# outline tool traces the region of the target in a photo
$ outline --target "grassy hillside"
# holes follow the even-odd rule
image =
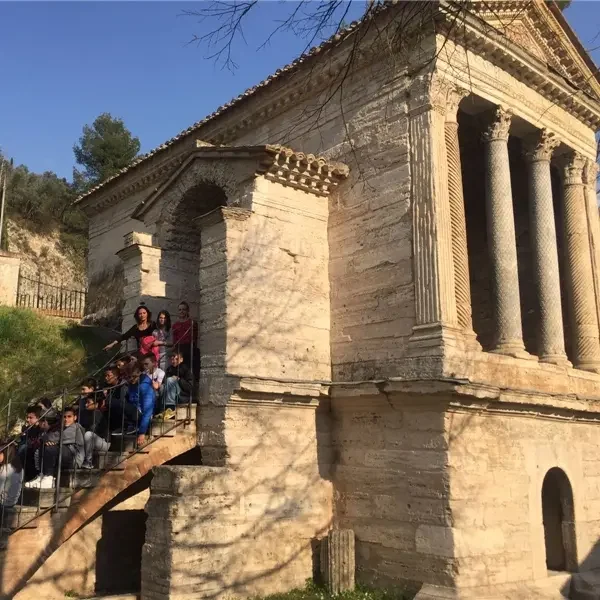
[[[77,389],[81,378],[103,366],[111,356],[101,349],[106,343],[114,338],[114,333],[107,329],[83,326],[39,315],[29,310],[0,307],[0,425],[6,425],[7,406],[10,398],[11,414],[20,416],[24,408],[32,399],[45,395],[52,395],[65,387]]]

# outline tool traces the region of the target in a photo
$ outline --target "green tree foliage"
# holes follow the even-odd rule
[[[82,192],[114,175],[123,168],[129,165],[139,152],[140,148],[140,142],[138,138],[133,136],[121,119],[112,117],[109,113],[103,113],[95,119],[94,124],[84,126],[82,135],[73,149],[77,163],[82,166],[84,170],[75,169],[73,179],[75,187]]]
[[[0,154],[0,161],[4,160],[8,171],[6,214],[9,218],[20,219],[35,230],[48,232],[58,227],[71,232],[84,233],[87,227],[87,221],[84,215],[72,205],[76,195],[76,190],[66,179],[58,177],[55,173],[48,171],[41,174],[33,173],[24,165],[10,166],[9,162]]]

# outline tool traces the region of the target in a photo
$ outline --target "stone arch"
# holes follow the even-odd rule
[[[199,318],[200,308],[200,279],[201,231],[198,218],[218,208],[235,202],[238,196],[236,183],[231,173],[227,173],[222,162],[212,161],[208,163],[198,160],[191,163],[187,167],[164,193],[160,203],[160,214],[156,220],[155,243],[162,249],[160,279],[165,282],[166,304],[172,312],[180,300],[186,300],[190,305],[192,317]]]
[[[571,484],[568,477],[564,471],[557,467],[553,467],[546,474],[544,478],[541,491],[542,511],[546,557],[547,570],[576,572],[578,567],[573,493]]]

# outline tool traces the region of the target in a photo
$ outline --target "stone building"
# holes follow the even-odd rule
[[[142,566],[143,599],[243,596],[299,586],[315,570],[317,542],[334,526],[355,531],[357,579],[377,585],[402,584],[417,589],[417,599],[576,597],[576,584],[586,586],[586,573],[600,567],[600,393],[600,227],[596,205],[595,133],[600,127],[600,81],[597,70],[554,3],[515,1],[472,2],[456,27],[456,5],[439,2],[434,28],[407,26],[387,47],[376,33],[426,3],[400,4],[384,8],[370,21],[355,25],[143,157],[78,201],[90,218],[89,276],[99,305],[122,313],[125,328],[140,298],[155,311],[188,299],[200,324],[202,398],[196,427],[203,465],[156,467],[151,491]]]

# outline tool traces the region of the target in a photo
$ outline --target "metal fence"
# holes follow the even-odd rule
[[[86,295],[86,290],[70,289],[45,282],[38,276],[37,280],[19,274],[17,297],[17,306],[33,309],[47,315],[68,318],[81,318],[85,315]]]

